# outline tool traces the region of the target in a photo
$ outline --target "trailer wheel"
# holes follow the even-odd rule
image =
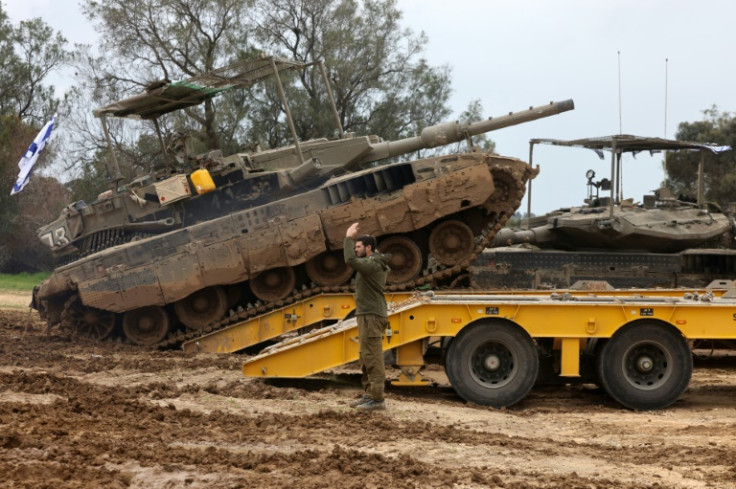
[[[445,366],[447,375],[456,392],[467,401],[499,408],[509,406],[523,399],[535,383],[539,367],[539,360],[535,345],[531,337],[521,328],[511,323],[493,321],[476,323],[463,329],[451,343],[447,351]]]
[[[630,324],[616,332],[603,348],[598,358],[598,375],[602,385],[609,395],[625,407],[635,410],[651,410],[665,408],[677,400],[685,391],[691,378],[693,367],[692,355],[684,337],[674,328],[653,322]]]

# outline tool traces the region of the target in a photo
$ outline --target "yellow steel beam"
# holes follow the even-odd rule
[[[318,324],[326,320],[337,321],[346,317],[355,307],[354,300],[352,294],[320,294],[308,298],[285,307],[245,320],[209,334],[183,343],[181,348],[186,352],[196,352],[229,353],[238,351],[296,330]],[[390,302],[402,301],[411,296],[411,293],[388,294],[386,299]]]
[[[261,354],[246,361],[243,366],[243,371],[246,376],[265,377],[303,377],[358,360],[359,348],[357,323],[355,317],[343,321],[333,326],[314,331],[266,349]],[[384,337],[382,347],[384,351],[396,347],[401,347],[413,341],[405,334],[402,322],[405,318],[398,313],[389,315],[389,325],[393,335]],[[401,310],[412,309],[415,305],[404,306]]]
[[[396,348],[396,362],[401,371],[398,379],[392,381],[392,385],[407,386],[428,385],[429,381],[423,379],[419,372],[421,368],[425,365],[423,357],[424,353],[424,341],[418,340],[403,345]]]
[[[357,325],[355,319],[351,319],[344,322],[350,323],[335,331],[317,336],[308,334],[297,347],[287,347],[265,352],[260,355],[249,360],[243,365],[243,371],[246,376],[261,377],[302,377],[342,365],[357,360],[359,350]]]
[[[337,321],[343,319],[354,307],[353,295],[334,293],[316,295],[293,304],[240,322],[206,335],[183,343],[182,349],[187,352],[232,353],[305,327],[316,325],[325,320]],[[443,292],[444,296],[451,297],[460,295],[464,297],[510,296],[559,297],[565,296],[584,298],[609,297],[630,297],[644,294],[654,297],[681,297],[685,294],[705,294],[707,289],[656,289],[652,290],[632,289],[618,289],[599,291],[585,291],[571,290],[543,291],[457,292]],[[399,303],[413,297],[411,292],[387,294],[387,303]],[[715,289],[711,292],[716,296],[722,295],[725,289]]]
[[[576,338],[565,338],[561,340],[561,363],[560,376],[565,377],[579,377],[580,353],[580,340]]]

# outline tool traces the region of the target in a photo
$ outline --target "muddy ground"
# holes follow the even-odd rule
[[[351,366],[315,378],[276,382],[247,379],[239,372],[242,356],[155,351],[116,342],[72,341],[47,327],[25,309],[0,309],[0,488],[438,488],[736,488],[736,356],[698,356],[691,388],[670,408],[655,412],[631,412],[620,407],[594,386],[535,388],[521,404],[501,410],[465,404],[450,388],[441,365],[428,365],[427,374],[437,385],[420,388],[388,388],[388,411],[369,414],[354,413],[345,403],[359,394],[357,371]]]

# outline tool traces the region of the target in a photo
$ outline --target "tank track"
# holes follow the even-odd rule
[[[472,254],[467,257],[460,263],[451,267],[442,266],[424,269],[421,277],[401,285],[387,285],[386,290],[390,292],[398,292],[412,289],[434,283],[447,281],[464,271],[493,240],[496,234],[519,207],[525,192],[525,184],[529,175],[516,173],[509,167],[497,167],[492,169],[496,190],[485,205],[485,209],[491,217],[485,229],[476,236],[476,244]],[[219,330],[240,322],[321,293],[354,293],[354,285],[323,287],[311,284],[281,300],[264,304],[258,303],[236,311],[231,310],[229,315],[220,321],[212,323],[204,328],[191,331],[179,331],[170,333],[163,341],[154,346],[163,349],[176,347],[185,342]]]
[[[528,165],[521,173],[510,166],[499,166],[491,169],[495,188],[494,193],[483,206],[489,217],[486,227],[475,237],[475,246],[472,253],[455,266],[429,265],[422,271],[422,276],[403,284],[386,286],[388,292],[399,292],[434,284],[440,287],[451,287],[458,282],[457,278],[493,240],[496,234],[519,207],[525,192],[526,181],[535,173]],[[321,293],[354,293],[354,285],[350,284],[326,287],[311,284],[281,300],[272,302],[251,304],[231,311],[224,319],[210,324],[204,328],[190,331],[178,331],[170,332],[165,339],[149,348],[169,349],[180,345],[184,342],[205,335],[268,312]],[[78,296],[75,295],[65,303],[62,313],[62,326],[65,331],[75,330],[74,325],[70,324],[69,310]]]

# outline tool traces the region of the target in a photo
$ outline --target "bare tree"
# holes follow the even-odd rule
[[[0,114],[14,114],[22,119],[40,122],[48,118],[57,108],[59,101],[55,98],[54,87],[48,84],[48,75],[68,61],[70,55],[66,50],[67,41],[60,33],[56,33],[39,18],[20,22],[18,26],[11,25],[0,4]]]
[[[250,0],[107,0],[103,2],[88,0],[84,4],[88,18],[94,22],[104,41],[100,47],[104,56],[89,60],[93,64],[88,73],[94,73],[94,82],[98,94],[118,96],[125,93],[140,92],[148,83],[162,79],[175,80],[194,76],[226,64],[236,59],[247,30],[242,22],[243,13],[249,8]],[[214,103],[211,99],[203,104],[202,110],[189,110],[188,114],[199,126],[206,139],[207,146],[212,149],[220,147],[216,128]]]
[[[378,134],[385,138],[393,139],[417,133],[426,125],[433,124],[447,118],[450,113],[447,103],[450,91],[449,67],[430,67],[422,56],[427,40],[423,33],[418,35],[400,26],[401,14],[394,0],[258,0],[252,16],[255,24],[254,37],[263,50],[302,62],[324,60],[327,66],[341,122],[346,131]],[[297,124],[302,138],[309,138],[328,134],[335,129],[325,101],[325,92],[316,69],[299,74],[298,90],[289,97],[299,109]],[[272,117],[264,100],[259,124],[255,124],[251,136],[258,139],[258,127],[270,127],[266,120]],[[278,141],[268,141],[272,145],[282,143]]]

